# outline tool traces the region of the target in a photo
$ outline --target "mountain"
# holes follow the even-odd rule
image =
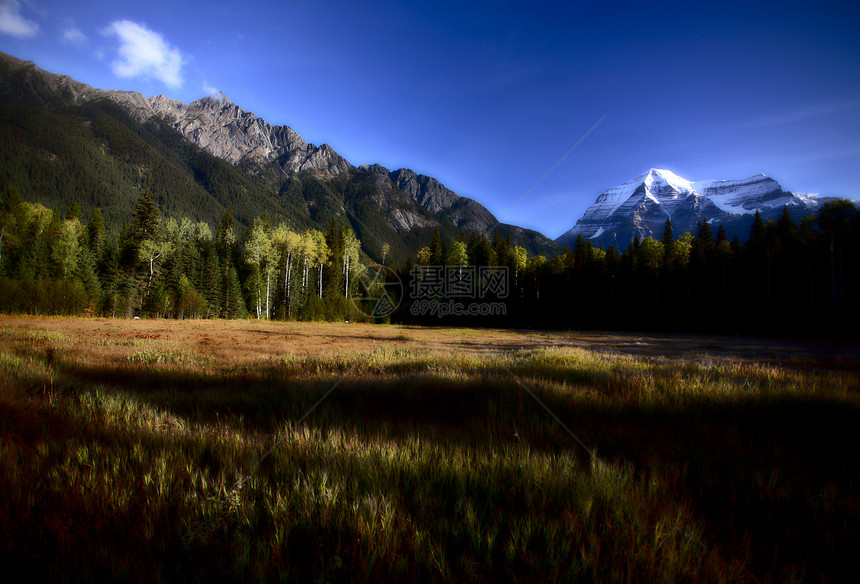
[[[561,245],[572,245],[580,234],[596,245],[626,247],[636,235],[658,239],[662,237],[667,219],[671,219],[674,233],[678,236],[688,231],[695,235],[698,223],[706,220],[713,226],[722,225],[729,238],[737,236],[742,240],[748,236],[754,214],[758,210],[765,220],[777,220],[786,205],[796,220],[816,211],[819,206],[831,198],[818,197],[786,191],[777,181],[763,174],[740,180],[715,180],[691,182],[667,170],[652,169],[645,173],[602,193],[570,230],[555,240]]]
[[[457,195],[435,179],[406,169],[391,171],[379,165],[355,167],[327,145],[309,144],[289,126],[272,125],[219,93],[187,104],[161,96],[146,97],[136,92],[95,89],[72,78],[43,71],[34,64],[0,53],[0,186],[14,184],[24,198],[62,209],[76,201],[85,213],[101,206],[107,222],[117,225],[129,218],[141,189],[150,189],[164,214],[216,223],[228,207],[242,226],[267,212],[274,221],[286,220],[294,229],[325,228],[332,219],[351,225],[371,258],[380,259],[382,243],[390,244],[392,260],[401,261],[429,242],[434,230],[439,229],[444,239],[453,240],[473,230],[491,236],[496,229],[533,254],[555,255],[561,246],[537,232],[501,223],[475,200]]]

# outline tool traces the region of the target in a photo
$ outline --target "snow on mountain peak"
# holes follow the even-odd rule
[[[679,176],[668,170],[662,169],[651,169],[646,175],[644,182],[649,189],[655,181],[659,183],[665,183],[677,190],[684,191],[692,190],[691,186],[691,182]]]
[[[761,174],[738,180],[711,180],[692,182],[664,169],[652,168],[647,172],[603,192],[569,231],[555,241],[563,245],[570,243],[580,234],[596,243],[626,245],[635,233],[642,237],[661,237],[667,217],[671,220],[677,233],[694,232],[699,221],[706,220],[724,225],[727,231],[742,237],[749,229],[748,222],[755,211],[760,211],[765,219],[777,219],[784,206],[799,214],[813,211],[825,200],[785,191],[776,180]]]

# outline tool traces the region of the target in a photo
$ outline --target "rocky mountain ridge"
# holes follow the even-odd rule
[[[405,169],[391,171],[379,165],[356,168],[326,144],[319,146],[308,143],[290,127],[273,125],[236,105],[221,92],[187,104],[162,96],[146,97],[137,92],[97,89],[66,76],[45,72],[32,63],[0,53],[0,96],[15,101],[15,91],[26,95],[27,104],[35,101],[44,107],[82,105],[106,99],[121,106],[133,119],[142,124],[155,120],[168,125],[187,140],[208,153],[251,172],[275,169],[285,179],[309,171],[324,181],[341,176],[357,181],[363,189],[371,191],[365,198],[396,232],[403,234],[417,228],[431,229],[440,224],[451,230],[475,231],[489,235],[496,229],[510,234],[513,242],[524,246],[532,253],[551,254],[561,248],[538,232],[500,223],[481,203],[450,191],[436,179]],[[403,193],[429,214],[418,213],[402,199]]]

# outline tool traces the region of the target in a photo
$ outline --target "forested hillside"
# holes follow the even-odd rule
[[[140,103],[148,103],[144,97],[134,93],[96,90],[65,77],[42,71],[33,65],[0,53],[0,188],[15,187],[24,200],[63,210],[75,203],[86,216],[100,208],[109,231],[130,222],[139,193],[149,190],[165,217],[206,222],[213,230],[228,208],[236,223],[236,233],[241,234],[264,214],[297,230],[325,229],[333,219],[357,231],[365,245],[364,252],[379,261],[382,243],[388,244],[390,257],[402,262],[419,246],[427,244],[436,228],[449,237],[456,236],[459,205],[466,204],[484,213],[480,229],[499,228],[533,253],[557,252],[559,246],[536,232],[497,223],[494,217],[476,202],[450,193],[459,202],[450,209],[430,210],[386,178],[380,182],[376,166],[354,168],[326,146],[317,151],[341,161],[338,173],[315,167],[297,171],[280,159],[245,158],[235,164],[203,149],[176,129],[170,115],[141,115]],[[197,104],[217,120],[201,132],[227,133],[240,130],[220,127],[234,111],[218,112],[218,104],[204,99]],[[267,127],[277,135],[288,134],[315,153],[288,127],[274,127],[250,113],[231,105],[242,117]],[[281,158],[295,155],[287,151]]]

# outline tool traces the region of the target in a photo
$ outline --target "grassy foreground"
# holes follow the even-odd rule
[[[6,318],[0,320],[0,554],[5,573],[32,580],[111,580],[470,581],[854,581],[858,575],[852,557],[860,545],[860,400],[856,359],[794,356],[783,363],[688,351],[642,356],[579,347],[575,336],[338,325],[187,323],[165,333],[161,323]],[[289,334],[296,341],[281,353],[270,349]]]

